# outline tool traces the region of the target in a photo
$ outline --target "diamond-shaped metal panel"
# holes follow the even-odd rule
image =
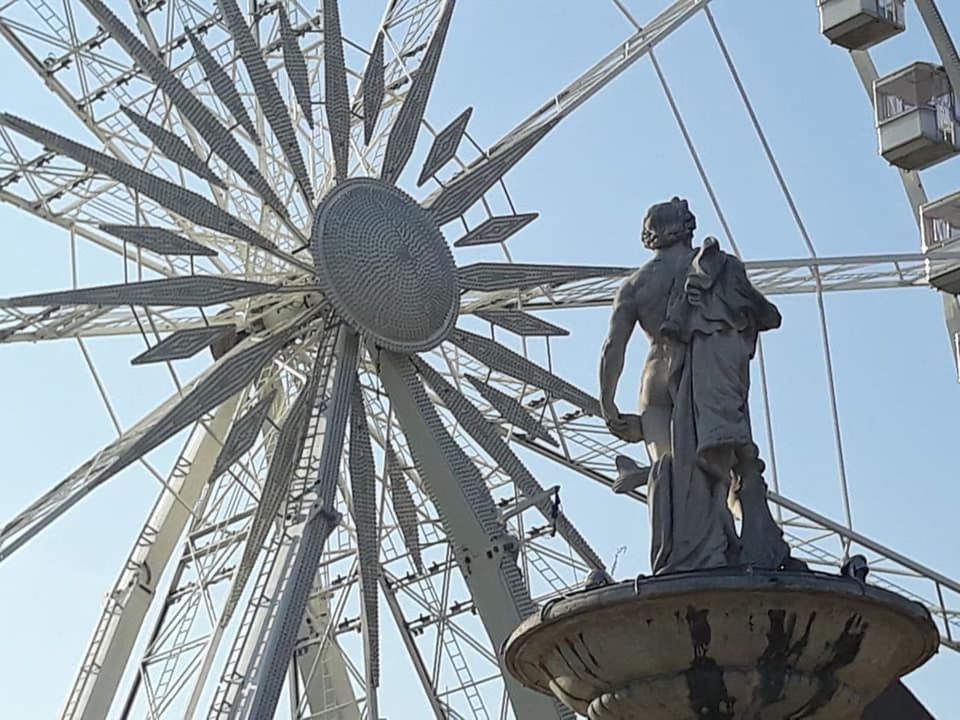
[[[276,396],[276,392],[272,391],[260,400],[241,417],[233,423],[220,451],[209,479],[211,483],[244,455],[253,445],[268,414]]]
[[[557,124],[556,119],[532,131],[527,135],[507,146],[500,149],[495,153],[481,159],[456,176],[452,181],[425,201],[424,206],[429,207],[440,225],[450,222],[466,212],[491,187],[496,183],[546,135]]]
[[[220,337],[232,331],[234,326],[228,325],[213,326],[183,329],[172,333],[152,347],[131,360],[131,364],[136,365],[170,361],[188,358],[208,347]]]
[[[291,26],[286,8],[283,4],[278,4],[278,12],[281,42],[285,68],[292,85],[299,105],[312,129],[314,126],[313,111],[309,85],[308,70],[296,33]]]
[[[386,449],[386,467],[392,504],[406,547],[416,568],[421,572],[423,568],[422,553],[419,535],[419,523],[416,507],[404,473],[393,449],[388,445]]]
[[[622,267],[580,266],[510,263],[490,263],[485,262],[464,266],[458,270],[458,281],[464,290],[490,291],[522,289],[540,286],[553,286],[589,278],[622,275],[628,274],[632,269]]]
[[[385,93],[384,60],[384,38],[382,30],[378,35],[367,64],[361,84],[364,113],[364,143],[369,144],[375,130]]]
[[[495,216],[488,219],[453,243],[455,247],[463,247],[504,242],[514,234],[529,224],[538,217],[538,212],[503,216]]]
[[[538,317],[525,312],[510,310],[486,310],[474,312],[474,315],[520,336],[564,336],[569,335],[569,331],[561,327],[548,322]]]
[[[425,182],[455,156],[473,111],[473,107],[468,107],[456,118],[452,122],[439,132],[435,138],[422,167],[417,183],[421,187]]]

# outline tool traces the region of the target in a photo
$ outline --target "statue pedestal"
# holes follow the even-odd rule
[[[865,707],[897,678],[924,664],[938,649],[939,635],[926,609],[895,594],[852,579],[815,573],[753,572],[728,569],[638,579],[572,595],[545,606],[538,616],[528,619],[513,634],[503,649],[506,669],[525,686],[553,696],[592,720],[775,720],[809,718],[825,720],[860,720]]]

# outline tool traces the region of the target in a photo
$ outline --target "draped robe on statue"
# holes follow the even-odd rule
[[[658,459],[651,469],[648,482],[648,499],[654,533],[651,543],[651,561],[654,574],[724,566],[729,563],[731,515],[727,507],[729,484],[709,475],[701,463],[705,451],[722,447],[735,451],[752,444],[748,407],[749,363],[755,351],[758,332],[779,327],[781,314],[748,280],[744,266],[737,258],[721,251],[715,239],[709,238],[697,252],[682,282],[674,284],[661,333],[673,342],[669,388],[672,401],[671,452]]]

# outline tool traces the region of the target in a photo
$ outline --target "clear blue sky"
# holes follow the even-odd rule
[[[924,289],[829,295],[827,303],[855,528],[951,577],[960,577],[955,526],[959,495],[955,459],[958,388],[937,297]],[[896,173],[877,156],[871,107],[846,53],[820,37],[815,1],[716,0],[714,12],[821,255],[916,251],[920,242]],[[508,178],[519,211],[540,211],[541,217],[510,244],[519,261],[631,265],[645,258],[637,233],[646,206],[677,193],[689,197],[703,233],[722,234],[648,62],[642,61],[560,126]],[[102,488],[0,568],[0,715],[16,720],[52,717],[59,711],[107,593],[156,494],[155,481],[136,468]],[[430,121],[441,127],[468,105],[475,106],[470,132],[483,144],[490,144],[632,32],[607,0],[460,0],[429,109]],[[802,257],[804,249],[702,16],[697,17],[665,44],[658,54],[746,258]],[[5,412],[0,447],[7,474],[0,496],[0,520],[12,516],[113,437],[113,431],[75,343],[0,347]],[[767,342],[777,454],[784,493],[840,521],[842,510],[814,299],[808,296],[778,300],[786,322]],[[645,509],[537,462],[538,473],[557,473],[567,510],[606,559],[627,544],[618,575],[646,571]],[[7,240],[0,245],[0,295],[67,287],[70,282],[66,234],[4,205],[0,213]],[[90,346],[124,422],[130,424],[170,391],[169,378],[159,371],[128,366],[138,342],[103,341]],[[598,350],[605,330],[606,310],[550,315],[574,333],[554,346],[554,357],[563,375],[595,393]],[[3,108],[53,125],[72,128],[58,102],[4,45],[0,57],[6,78]],[[907,680],[939,719],[957,717],[954,683],[960,672],[960,657],[947,651]],[[881,73],[936,56],[913,9],[908,33],[880,47],[874,55]],[[422,702],[409,671],[387,668],[380,713],[389,718],[418,717],[406,711]],[[379,1],[345,2],[345,33],[366,44],[382,11]],[[81,284],[116,280],[119,264],[95,250],[81,250]],[[932,199],[958,190],[960,175],[955,160],[924,174]],[[630,8],[642,21],[659,11],[660,1],[632,0]],[[632,406],[638,358],[629,369],[620,406]],[[946,21],[960,37],[960,6],[942,0]],[[153,455],[158,465],[171,459],[169,449]],[[480,258],[479,253],[458,255],[461,263]],[[632,355],[643,357],[639,340]]]

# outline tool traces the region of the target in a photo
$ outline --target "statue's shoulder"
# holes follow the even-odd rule
[[[617,293],[617,302],[624,302],[635,301],[645,285],[645,281],[650,272],[648,263],[633,271],[627,276],[622,283]]]

